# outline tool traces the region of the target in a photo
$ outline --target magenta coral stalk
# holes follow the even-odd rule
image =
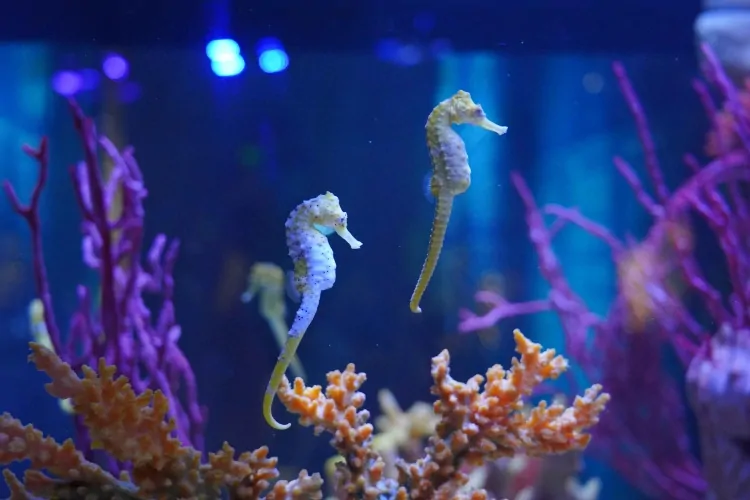
[[[23,217],[31,230],[32,244],[32,253],[35,284],[38,295],[44,306],[44,316],[53,347],[59,351],[61,346],[60,335],[56,322],[52,305],[52,299],[44,261],[39,212],[39,204],[42,192],[48,179],[49,167],[48,141],[45,136],[40,142],[38,149],[34,149],[27,145],[23,145],[23,151],[37,162],[39,169],[39,175],[32,192],[31,198],[28,205],[23,205],[16,194],[14,188],[8,180],[4,181],[3,188],[15,212]]]
[[[38,162],[40,173],[28,206],[21,204],[12,186],[6,181],[3,187],[15,211],[26,219],[31,232],[36,288],[44,307],[45,322],[54,350],[78,372],[83,365],[95,365],[98,358],[103,357],[129,378],[137,393],[151,388],[161,390],[168,399],[178,438],[182,443],[202,450],[205,411],[198,403],[196,379],[188,362],[177,343],[182,332],[175,319],[173,269],[179,246],[176,240],[169,243],[164,235],[158,235],[148,251],[145,266],[140,263],[143,242],[144,216],[143,199],[148,195],[131,147],[120,153],[108,139],[97,135],[93,121],[84,115],[72,99],[69,103],[75,126],[84,148],[84,161],[69,169],[77,201],[82,214],[82,251],[84,263],[99,274],[101,303],[95,314],[91,310],[91,293],[85,286],[78,285],[79,308],[71,317],[68,335],[62,340],[54,315],[43,253],[39,211],[39,200],[48,176],[49,163],[47,139],[43,138],[37,151],[25,146],[24,151]],[[98,160],[98,144],[114,162],[109,178],[104,179]],[[160,295],[162,304],[158,315],[154,318],[142,299],[145,293]],[[119,192],[122,212],[116,217],[112,216],[114,201]]]

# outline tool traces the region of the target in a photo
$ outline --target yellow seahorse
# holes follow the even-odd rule
[[[336,277],[336,265],[332,249],[326,237],[334,232],[346,241],[352,249],[358,249],[363,245],[347,230],[347,214],[341,209],[338,198],[328,191],[323,195],[304,201],[292,211],[285,224],[287,243],[289,254],[294,263],[294,285],[301,297],[301,302],[293,323],[289,331],[285,345],[275,366],[265,393],[263,404],[263,415],[268,424],[275,429],[281,430],[289,428],[291,424],[280,424],[273,418],[271,409],[279,384],[318,308],[321,292],[330,288],[334,285]]]
[[[36,298],[30,302],[28,309],[29,324],[32,336],[35,342],[54,352],[54,349],[44,319],[44,305],[40,299]],[[58,400],[59,406],[62,411],[71,415],[75,413],[70,398]]]
[[[455,124],[469,124],[478,126],[501,135],[507,133],[507,127],[498,125],[488,119],[480,105],[475,103],[468,92],[459,90],[456,94],[438,104],[429,115],[426,125],[426,139],[433,168],[430,184],[430,190],[436,201],[436,205],[427,255],[417,283],[410,301],[410,310],[415,313],[422,312],[419,304],[433,274],[439,258],[451,213],[454,197],[466,191],[471,184],[471,171],[464,142],[458,134],[451,126]]]
[[[287,310],[284,298],[286,281],[286,276],[282,268],[271,262],[257,262],[251,268],[248,277],[248,287],[241,297],[243,302],[248,303],[257,295],[259,295],[259,311],[270,327],[280,349],[283,349],[286,340],[288,328],[285,318]],[[299,358],[295,355],[291,358],[290,367],[295,377],[307,378]]]

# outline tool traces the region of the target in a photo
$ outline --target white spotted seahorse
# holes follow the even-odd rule
[[[269,425],[278,430],[288,429],[291,424],[280,424],[272,416],[272,405],[280,383],[295,354],[297,349],[317,310],[322,292],[333,287],[336,277],[336,263],[327,236],[335,232],[349,244],[352,249],[359,249],[363,244],[355,239],[347,228],[347,215],[340,206],[338,197],[328,192],[323,195],[304,201],[292,211],[285,224],[287,243],[289,254],[294,263],[294,285],[301,297],[301,302],[281,353],[272,373],[263,401],[263,415]]]
[[[435,270],[442,248],[455,197],[468,189],[471,183],[471,171],[464,142],[456,131],[451,126],[455,124],[471,124],[502,135],[507,132],[507,127],[498,125],[488,119],[480,105],[475,103],[468,92],[459,90],[456,94],[438,104],[429,115],[426,125],[426,138],[433,170],[430,180],[430,191],[436,201],[435,210],[427,255],[417,283],[410,301],[410,310],[415,313],[420,313],[421,309],[419,304],[424,293]]]

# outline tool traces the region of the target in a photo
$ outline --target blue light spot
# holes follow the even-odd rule
[[[234,40],[228,39],[217,39],[208,43],[206,47],[206,54],[211,61],[224,60],[230,60],[240,55],[240,49],[238,44]]]
[[[60,94],[67,97],[72,96],[81,90],[83,79],[79,73],[71,71],[60,71],[53,76],[52,81],[53,90]]]
[[[289,59],[287,54],[281,49],[271,49],[260,52],[258,59],[258,63],[262,71],[266,73],[277,73],[285,70],[289,64]]]
[[[102,68],[104,73],[109,79],[117,81],[123,79],[128,75],[129,67],[128,63],[122,56],[115,54],[110,54],[103,62]]]
[[[215,74],[220,77],[231,77],[239,74],[245,69],[245,62],[241,55],[236,55],[230,58],[212,60],[211,67]]]

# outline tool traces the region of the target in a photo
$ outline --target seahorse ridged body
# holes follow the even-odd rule
[[[481,106],[473,102],[469,93],[459,90],[455,95],[437,105],[430,114],[425,127],[427,143],[433,169],[430,185],[430,190],[436,201],[436,205],[427,255],[416,286],[410,301],[410,310],[415,313],[422,312],[419,304],[435,270],[442,248],[451,213],[454,198],[468,189],[471,183],[471,171],[464,142],[451,125],[458,124],[472,124],[502,135],[507,132],[507,127],[497,125],[487,118]]]
[[[362,244],[352,236],[347,227],[347,214],[341,209],[338,198],[328,191],[326,194],[304,201],[293,210],[286,222],[286,232],[289,255],[294,263],[294,284],[301,297],[301,302],[292,325],[288,333],[285,345],[275,366],[264,397],[263,406],[263,415],[269,425],[278,430],[287,429],[291,424],[280,424],[272,416],[271,408],[279,385],[306,331],[309,327],[316,313],[322,291],[329,289],[334,285],[336,277],[336,263],[327,236],[334,232],[342,238],[354,249],[360,248]]]

